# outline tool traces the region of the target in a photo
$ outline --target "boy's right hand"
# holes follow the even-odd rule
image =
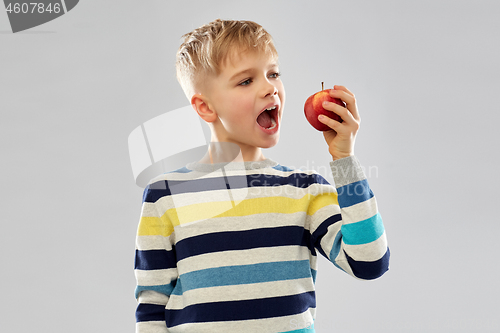
[[[323,131],[324,138],[329,147],[329,152],[334,160],[354,155],[354,145],[356,136],[359,129],[361,120],[358,111],[354,94],[343,86],[335,85],[333,89],[330,90],[330,97],[341,99],[347,106],[343,107],[335,103],[329,102],[323,102],[324,109],[331,111],[340,116],[343,121],[342,123],[325,116],[319,116],[318,120],[332,128],[328,131]]]

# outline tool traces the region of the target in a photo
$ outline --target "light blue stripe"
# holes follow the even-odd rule
[[[315,270],[311,268],[311,274],[313,279],[313,283],[315,283],[317,274],[317,270]]]
[[[332,248],[330,252],[330,261],[336,265],[335,263],[335,259],[336,259],[340,251],[342,236],[342,230],[340,230],[337,234],[334,240]]]
[[[289,168],[285,166],[283,166],[279,164],[273,167],[272,168],[276,170],[282,171],[286,171],[286,172],[290,171],[294,171],[294,169]]]
[[[185,168],[187,167],[181,167],[183,168],[179,168],[179,169],[168,172],[165,172],[165,174],[178,173],[188,173],[192,172],[192,170]]]
[[[334,240],[332,248],[330,252],[330,261],[338,268],[343,271],[345,270],[337,264],[335,260],[339,254],[341,247],[342,235],[342,231],[340,230],[337,234]]]
[[[341,229],[343,237],[343,243],[350,245],[357,245],[366,244],[374,241],[378,239],[384,232],[384,228],[383,223],[381,217],[378,212],[377,214],[365,220],[358,222],[350,224],[342,225]]]
[[[141,285],[136,286],[135,293],[135,298],[137,299],[139,295],[139,293],[143,291],[150,290],[158,292],[164,294],[168,296],[171,294],[173,289],[174,289],[175,281],[170,284],[163,285],[147,286],[139,286]]]
[[[311,270],[309,260],[294,261],[275,262],[233,266],[219,267],[200,270],[182,274],[179,279],[182,283],[182,288],[176,287],[173,294],[179,295],[186,291],[199,288],[203,288],[219,286],[248,284],[275,281],[297,279],[311,277]]]
[[[291,331],[286,331],[281,333],[315,333],[314,324],[313,322],[311,326],[307,326],[310,324],[308,323],[300,322],[296,320],[296,322],[294,319],[290,320],[290,328],[294,328],[294,326],[306,326],[306,328],[299,329]]]
[[[366,179],[342,186],[337,189],[339,206],[342,208],[349,207],[356,204],[366,201],[374,196],[370,188]]]

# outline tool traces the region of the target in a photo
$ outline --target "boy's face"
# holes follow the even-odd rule
[[[284,87],[280,78],[277,59],[267,55],[254,52],[247,52],[233,57],[222,66],[220,74],[206,82],[207,90],[205,94],[210,109],[217,114],[216,120],[212,123],[217,141],[233,142],[239,145],[242,150],[249,150],[261,148],[269,148],[277,144],[279,137],[279,131],[285,99]],[[264,110],[274,107],[274,111],[268,112],[276,124],[274,128],[266,129],[256,121]],[[272,127],[273,123],[268,117],[260,117],[259,123]],[[267,121],[261,118],[267,118]]]

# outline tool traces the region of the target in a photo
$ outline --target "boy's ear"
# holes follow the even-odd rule
[[[207,122],[212,122],[216,120],[217,116],[216,112],[212,110],[206,100],[206,97],[200,94],[194,94],[191,99],[191,105],[201,118]]]

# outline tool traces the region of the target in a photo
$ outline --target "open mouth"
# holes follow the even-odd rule
[[[278,109],[276,105],[274,105],[262,111],[257,118],[257,123],[262,127],[266,129],[270,130],[274,129],[277,125],[278,113]]]

